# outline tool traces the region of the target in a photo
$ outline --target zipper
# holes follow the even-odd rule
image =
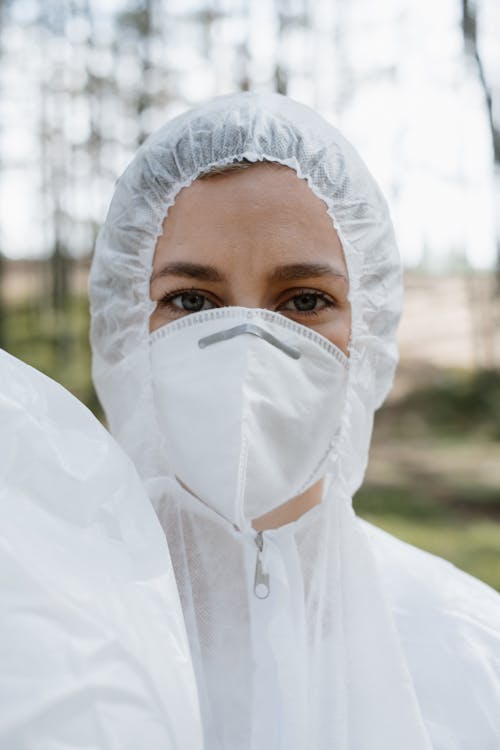
[[[270,593],[269,574],[264,572],[262,564],[262,555],[264,542],[263,537],[263,531],[260,531],[256,534],[255,541],[257,548],[257,553],[254,583],[254,593],[257,598],[262,599],[267,599]]]

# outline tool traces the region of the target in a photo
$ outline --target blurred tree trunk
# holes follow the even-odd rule
[[[46,270],[45,286],[40,303],[41,313],[40,327],[51,350],[51,369],[63,383],[66,372],[72,367],[73,357],[72,347],[74,334],[70,313],[71,293],[71,261],[68,251],[68,241],[76,226],[75,218],[69,215],[73,184],[70,171],[71,149],[67,131],[71,110],[69,105],[73,80],[73,59],[69,52],[69,42],[66,36],[67,25],[73,11],[73,5],[63,5],[57,0],[38,0],[37,30],[47,64],[40,72],[40,107],[39,120],[40,166],[42,178],[42,196],[45,252],[49,253]]]
[[[170,97],[168,89],[168,71],[163,53],[166,43],[163,27],[168,16],[160,0],[140,0],[125,11],[118,13],[116,17],[116,35],[115,52],[118,58],[123,53],[127,56],[132,51],[140,69],[141,79],[140,85],[129,92],[129,101],[134,119],[138,121],[138,133],[136,146],[140,146],[154,128],[154,111],[157,107],[165,105]],[[123,96],[123,92],[119,92],[119,96]]]
[[[492,88],[488,82],[479,47],[477,30],[478,22],[478,10],[476,0],[462,0],[462,27],[466,54],[470,56],[474,62],[484,94],[491,137],[494,162],[494,193],[497,200],[496,204],[496,239],[497,261],[496,265],[497,283],[497,294],[500,294],[500,211],[499,207],[500,193],[500,124],[496,119],[494,107]]]
[[[67,219],[65,213],[63,196],[68,189],[64,116],[66,100],[66,61],[59,58],[49,66],[50,76],[42,71],[40,125],[40,139],[43,188],[45,203],[45,220],[48,226],[47,238],[51,243],[50,262],[50,298],[53,309],[58,312],[66,309],[69,299],[69,278],[68,259],[65,245],[64,224]],[[59,3],[55,1],[39,0],[39,13],[38,22],[42,36],[42,44],[50,60],[50,44],[61,42],[64,37],[66,15]]]
[[[147,113],[152,104],[153,53],[152,49],[154,33],[154,0],[144,0],[142,11],[142,25],[139,25],[138,30],[140,31],[142,44],[142,52],[141,59],[143,88],[138,97],[137,104],[137,113],[139,117],[141,125],[139,137],[139,146],[146,139],[149,134],[143,113]]]
[[[287,95],[288,91],[288,67],[287,62],[284,58],[283,50],[284,46],[284,39],[286,35],[289,23],[288,0],[275,0],[275,9],[277,20],[277,57],[274,68],[274,88],[277,93]]]
[[[6,316],[7,312],[4,297],[5,292],[4,288],[5,264],[2,246],[0,246],[0,348],[6,348]],[[4,0],[0,0],[0,62],[1,64],[3,49],[3,33],[6,13],[6,9]],[[0,181],[2,176],[2,167],[3,163],[2,154],[0,151]],[[1,78],[0,81],[0,98],[2,94],[1,85]],[[2,124],[0,121],[0,130]]]
[[[277,57],[274,69],[274,87],[276,92],[287,95],[289,88],[289,82],[294,73],[297,73],[297,61],[292,60],[284,53],[288,49],[286,43],[294,32],[298,29],[304,41],[311,27],[312,17],[310,6],[307,0],[302,0],[298,2],[291,2],[291,0],[275,0],[275,11],[277,19]],[[303,70],[298,71],[303,74]],[[304,67],[308,68],[307,63]],[[304,64],[303,60],[300,65]]]
[[[236,86],[238,90],[244,92],[249,91],[251,87],[250,74],[250,65],[251,59],[249,50],[248,35],[244,41],[236,46]],[[248,16],[247,18],[247,28],[248,26]]]
[[[91,7],[90,0],[81,0],[80,14],[87,21],[89,31],[86,42],[86,56],[84,68],[86,81],[83,93],[88,105],[89,131],[88,139],[83,146],[83,151],[90,163],[90,183],[93,189],[100,190],[100,178],[104,175],[115,178],[111,165],[104,164],[102,158],[103,146],[106,139],[108,144],[113,140],[111,134],[107,134],[103,125],[103,103],[107,97],[115,99],[117,86],[115,79],[111,79],[93,69],[94,56],[100,51],[96,36],[93,12]],[[98,226],[93,217],[88,219],[91,227],[91,237],[88,250],[88,255],[92,252],[98,232]],[[112,54],[115,50],[109,50]]]
[[[150,74],[151,69],[150,60],[150,36],[152,32],[152,0],[140,0],[135,5],[118,14],[116,20],[117,26],[115,36],[115,53],[118,61],[123,50],[127,50],[133,44],[136,49],[135,55],[137,56],[141,69],[141,83],[139,88],[134,90],[131,97],[134,114],[138,121],[137,141],[136,145],[140,146],[147,136],[144,120],[144,112],[148,109],[150,102],[149,96]]]

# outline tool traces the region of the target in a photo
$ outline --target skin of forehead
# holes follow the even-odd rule
[[[184,242],[183,236],[186,231],[184,214],[178,219],[179,215],[192,212],[195,219],[198,202],[205,203],[207,195],[207,188],[213,188],[224,200],[218,202],[214,215],[210,216],[210,229],[220,232],[222,239],[229,230],[239,235],[239,242],[248,245],[256,231],[273,245],[292,240],[298,229],[307,231],[307,245],[302,247],[302,259],[313,253],[315,244],[324,244],[326,235],[334,253],[338,259],[339,271],[347,273],[342,247],[327,211],[326,204],[312,192],[305,180],[299,178],[291,168],[270,162],[252,164],[244,162],[212,168],[208,173],[204,173],[189,186],[180,191],[164,222],[162,235],[158,240],[157,249],[166,243]],[[206,225],[195,221],[187,228],[191,243],[199,239],[202,247]],[[278,206],[281,220],[277,227],[272,205],[266,211],[266,204],[273,200],[279,189]],[[233,213],[235,208],[239,211],[237,227],[235,225]],[[154,260],[154,271],[158,269],[158,251]],[[255,222],[255,215],[259,220],[259,227]],[[219,219],[220,225],[213,225]],[[245,211],[241,211],[243,202]]]
[[[217,292],[219,304],[274,309],[280,290],[303,287],[331,294],[340,304],[332,314],[314,318],[303,316],[297,321],[314,328],[345,352],[348,346],[350,331],[350,309],[348,301],[348,275],[341,244],[326,205],[294,171],[280,165],[259,163],[248,168],[195,181],[181,191],[165,219],[163,235],[158,239],[152,272],[151,295],[157,301],[172,289],[182,287]],[[211,267],[227,278],[227,283],[179,276],[175,281],[160,276],[160,272],[165,265],[185,261]],[[332,266],[332,277],[285,279],[280,286],[271,280],[278,267],[297,263],[326,264]],[[167,322],[169,318],[158,307],[151,317],[151,331]],[[335,272],[342,274],[343,278],[334,277]]]

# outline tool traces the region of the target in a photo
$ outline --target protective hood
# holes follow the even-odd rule
[[[112,431],[134,459],[143,478],[163,473],[164,459],[154,457],[158,441],[151,410],[149,378],[143,368],[149,369],[149,317],[155,306],[149,298],[149,282],[155,245],[162,232],[162,223],[178,192],[208,168],[238,159],[275,161],[290,167],[307,182],[316,195],[324,201],[343,246],[350,279],[350,297],[352,309],[351,378],[344,437],[342,478],[350,495],[360,486],[366,465],[374,410],[382,403],[391,386],[397,358],[395,333],[402,305],[401,266],[385,199],[356,152],[339,132],[308,109],[280,95],[243,95],[221,98],[172,120],[147,140],[118,182],[106,221],[99,235],[91,274],[90,289],[92,320],[93,376]],[[358,424],[356,444],[352,445],[354,423]],[[141,423],[148,426],[148,435],[137,429]]]
[[[196,687],[182,613],[164,535],[132,463],[90,412],[58,384],[0,350],[0,747],[6,750],[39,750],[47,748],[98,748],[102,750],[166,750],[202,749]]]
[[[500,719],[493,719],[492,705],[500,707],[498,675],[483,683],[479,696],[469,696],[466,685],[474,670],[484,670],[484,659],[460,660],[464,634],[458,632],[452,613],[443,619],[450,650],[427,657],[422,645],[446,607],[447,588],[425,574],[425,585],[433,589],[419,624],[413,618],[414,597],[403,584],[409,569],[398,565],[398,556],[413,565],[411,549],[356,518],[350,499],[362,481],[366,467],[374,414],[391,387],[397,359],[395,335],[402,304],[402,275],[394,234],[385,199],[355,150],[335,128],[309,109],[280,95],[248,93],[217,98],[170,121],[145,142],[118,182],[107,217],[99,235],[90,280],[94,380],[113,433],[133,459],[147,487],[167,535],[189,635],[199,689],[207,750],[369,750],[475,749],[500,739]],[[166,215],[180,190],[210,168],[243,159],[273,161],[292,168],[325,204],[343,247],[349,278],[352,321],[348,379],[334,480],[327,482],[323,502],[294,522],[262,534],[263,554],[271,594],[262,602],[253,593],[257,546],[252,533],[242,533],[206,508],[174,481],[158,448],[160,440],[153,401],[148,319],[155,306],[148,296],[154,250]],[[416,551],[412,573],[418,580],[423,558],[456,590],[465,575],[440,560]],[[437,696],[435,673],[446,668],[451,655],[460,661],[462,688],[444,678]],[[478,583],[476,597],[489,599],[489,618],[497,601],[493,591]],[[423,650],[425,663],[416,678],[412,656]],[[487,647],[494,647],[498,666],[500,639],[496,636]],[[462,741],[465,736],[476,739],[473,745]]]

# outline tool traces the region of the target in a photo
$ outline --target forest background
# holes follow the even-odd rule
[[[357,513],[401,538],[444,557],[500,590],[500,49],[500,6],[496,0],[380,0],[129,0],[0,0],[0,346],[58,380],[102,417],[90,379],[86,280],[93,245],[112,193],[114,182],[148,134],[167,119],[210,96],[238,90],[276,90],[317,108],[350,138],[383,188],[390,205],[406,269],[406,302],[400,333],[401,363],[392,395],[377,417],[368,479],[354,501]]]

